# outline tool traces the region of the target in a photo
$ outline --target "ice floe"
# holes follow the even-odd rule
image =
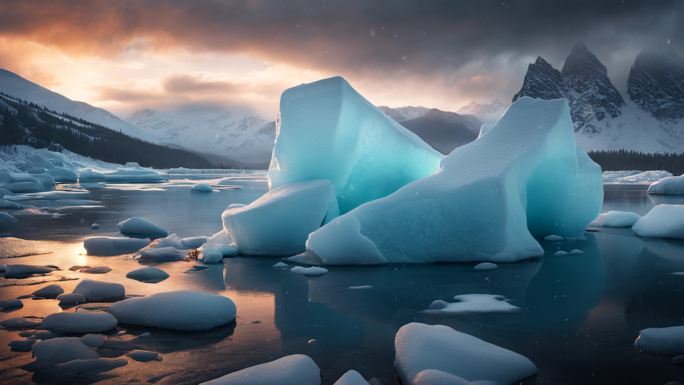
[[[331,265],[360,264],[487,261],[510,262],[542,255],[544,251],[534,237],[542,238],[551,234],[565,237],[581,237],[588,223],[598,215],[602,204],[603,192],[601,170],[575,142],[573,126],[567,101],[534,99],[525,97],[514,102],[495,126],[480,138],[455,150],[443,159],[439,172],[411,183],[386,197],[369,202],[341,216],[310,234],[307,243],[307,251],[317,256],[321,263]]]
[[[119,323],[176,330],[193,331],[200,331],[207,330],[234,322],[236,315],[236,307],[232,300],[226,297],[208,293],[182,290],[155,294],[145,297],[131,298],[112,304],[108,311],[114,315]]]
[[[684,195],[684,175],[679,176],[673,176],[664,178],[650,185],[648,189],[648,194],[669,195]]]
[[[104,256],[108,256],[124,254],[136,252],[146,246],[150,243],[150,239],[144,238],[112,237],[106,236],[99,236],[89,238],[84,241],[84,247],[89,255]]]
[[[34,329],[36,329],[40,327],[42,321],[41,319],[24,317],[17,317],[4,320],[0,322],[0,326],[1,326],[9,330]]]
[[[31,294],[34,298],[38,298],[53,299],[57,298],[60,294],[64,293],[64,289],[60,285],[56,284],[50,284],[35,291]]]
[[[408,385],[441,384],[441,382],[426,381],[426,376],[435,379],[434,371],[444,373],[441,379],[449,379],[448,384],[460,384],[453,380],[459,377],[466,381],[490,381],[495,384],[512,384],[537,373],[537,368],[531,361],[522,355],[442,325],[429,325],[418,323],[411,323],[401,327],[395,336],[395,346],[396,352],[395,367],[402,383]]]
[[[595,226],[618,228],[627,227],[632,227],[641,217],[640,215],[633,212],[613,211],[607,211],[609,212],[602,213],[593,221],[589,224]]]
[[[205,193],[209,193],[214,191],[213,187],[207,183],[197,183],[191,187],[191,191],[196,192]]]
[[[125,166],[116,168],[114,171],[106,172],[101,172],[91,169],[84,169],[79,172],[79,183],[103,182],[110,183],[158,183],[166,181],[166,177],[160,173],[149,168],[140,167],[137,162],[128,162]]]
[[[136,361],[142,362],[157,361],[161,361],[162,357],[156,352],[144,350],[134,350],[128,353],[128,355],[130,358]]]
[[[122,284],[117,283],[113,283],[84,279],[74,288],[73,292],[82,294],[88,302],[109,302],[122,300],[125,296],[125,290]]]
[[[96,351],[76,337],[59,337],[46,340],[42,340],[33,345],[32,350],[33,355],[38,366],[42,368],[48,368],[75,360],[92,359],[96,359],[100,358]]]
[[[85,296],[81,293],[65,293],[57,296],[56,298],[59,302],[59,306],[63,308],[75,306],[79,304],[86,303],[87,301]]]
[[[155,267],[145,267],[138,269],[134,270],[126,274],[126,277],[132,279],[142,282],[149,283],[157,283],[162,281],[168,278],[169,274],[165,272],[165,271]]]
[[[172,247],[178,249],[195,249],[200,247],[207,242],[208,238],[203,236],[182,238],[175,234],[172,234],[168,236],[159,240],[157,244],[157,248],[168,247]]]
[[[684,239],[684,205],[664,204],[653,206],[649,212],[636,222],[632,228],[636,234],[642,237],[671,238],[674,239]]]
[[[325,274],[328,273],[328,270],[322,267],[314,266],[307,267],[299,266],[295,266],[290,269],[291,272],[307,276],[320,276]]]
[[[516,311],[521,309],[510,304],[506,298],[500,295],[482,294],[465,294],[454,296],[455,302],[448,302],[440,300],[433,301],[426,312],[433,313],[449,314],[470,313],[505,312]]]
[[[23,302],[19,299],[6,299],[8,300],[4,300],[0,301],[0,310],[5,312],[9,311],[16,310],[23,307]]]
[[[606,184],[650,184],[664,178],[673,176],[670,172],[662,170],[641,171],[637,170],[630,170],[626,171],[607,171],[603,172],[603,182]]]
[[[186,251],[184,250],[177,249],[173,247],[157,247],[155,248],[148,248],[143,250],[138,260],[143,263],[154,262],[170,262],[182,260],[186,257]]]
[[[81,334],[88,333],[96,333],[108,331],[116,327],[118,321],[111,314],[101,311],[79,311],[75,312],[64,312],[49,314],[43,321],[41,327],[48,330],[65,334],[77,333]]]
[[[294,354],[272,361],[243,369],[209,381],[202,383],[202,385],[296,385],[321,385],[320,369],[310,357],[300,354]]]
[[[442,155],[414,134],[394,121],[374,106],[356,91],[341,77],[334,77],[284,90],[280,102],[280,117],[276,130],[276,139],[268,175],[272,188],[309,180],[327,179],[334,185],[340,210],[344,213],[363,203],[386,196],[408,183],[437,171]]]
[[[250,255],[293,255],[304,251],[308,234],[317,229],[325,222],[337,216],[338,212],[337,202],[333,185],[328,180],[316,180],[312,181],[290,184],[273,189],[247,206],[229,209],[223,212],[222,217],[224,229],[228,235],[235,243],[241,254]]]
[[[498,265],[494,263],[490,262],[481,262],[473,267],[474,270],[482,271],[486,271],[498,269]]]
[[[169,234],[167,230],[152,222],[144,218],[138,217],[132,217],[118,223],[118,227],[121,233],[125,235],[138,237],[139,238],[160,238],[165,237]]]

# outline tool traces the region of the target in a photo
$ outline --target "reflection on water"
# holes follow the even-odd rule
[[[669,358],[642,354],[631,346],[640,328],[684,324],[684,309],[681,305],[684,277],[669,273],[684,270],[684,242],[636,238],[629,229],[603,229],[587,234],[587,240],[544,244],[545,258],[513,264],[504,264],[494,271],[474,271],[471,264],[399,265],[376,267],[336,267],[323,277],[309,278],[272,267],[275,258],[233,258],[204,270],[192,271],[194,260],[155,265],[169,272],[171,278],[156,284],[147,284],[124,278],[127,272],[140,266],[130,256],[104,257],[87,256],[82,248],[83,237],[93,234],[115,234],[117,222],[133,215],[146,217],[183,236],[208,235],[220,228],[219,212],[231,202],[247,203],[259,194],[228,189],[212,194],[191,194],[188,186],[164,186],[165,191],[131,189],[95,191],[87,198],[102,201],[103,207],[73,210],[63,218],[31,217],[21,223],[14,236],[45,241],[35,246],[52,252],[26,257],[0,259],[2,263],[56,264],[62,269],[47,277],[90,278],[124,283],[130,296],[185,288],[215,292],[231,297],[239,307],[236,324],[203,333],[179,333],[123,326],[124,334],[111,336],[101,355],[110,357],[123,356],[133,348],[162,352],[162,362],[140,363],[129,360],[129,364],[100,377],[82,378],[75,382],[122,383],[126,382],[195,383],[288,354],[307,353],[321,366],[324,384],[332,384],[342,373],[352,368],[382,384],[397,384],[393,369],[395,331],[410,321],[445,324],[526,355],[539,366],[539,375],[525,383],[550,384],[655,384],[684,379],[682,368],[672,365]],[[523,310],[509,313],[443,315],[422,312],[435,299],[450,300],[453,296],[471,293],[501,294]],[[30,354],[9,352],[6,343],[19,337],[17,332],[0,332],[0,379],[4,382],[56,382],[55,378],[29,373],[17,367],[30,361]],[[607,189],[604,210],[627,210],[646,213],[659,198],[649,197],[643,189],[621,186]],[[60,310],[55,300],[24,300],[25,308],[9,313],[0,313],[0,319],[29,315],[43,316]],[[114,269],[105,275],[91,275],[67,270],[73,265],[106,265]],[[2,287],[2,299],[27,294],[46,284]],[[555,250],[583,249],[584,254],[555,257]],[[64,281],[59,283],[69,292],[79,281]],[[371,285],[365,290],[351,290],[349,286]],[[96,232],[89,229],[94,221],[102,225]]]

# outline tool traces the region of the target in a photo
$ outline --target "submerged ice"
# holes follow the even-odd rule
[[[411,183],[386,197],[369,202],[341,216],[309,235],[306,246],[308,253],[316,255],[323,264],[378,264],[392,262],[414,262],[514,261],[544,254],[536,239],[555,234],[566,238],[582,236],[586,226],[600,211],[603,193],[601,169],[576,144],[568,105],[566,100],[540,100],[526,97],[516,100],[496,125],[475,141],[456,149],[442,160],[439,172]]]

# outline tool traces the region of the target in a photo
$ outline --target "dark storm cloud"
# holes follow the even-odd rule
[[[575,42],[583,41],[605,61],[622,67],[615,70],[621,74],[633,61],[633,55],[644,47],[669,41],[681,53],[684,42],[684,1],[569,1],[551,0],[489,1],[485,0],[459,1],[362,1],[358,0],[316,1],[100,1],[83,2],[63,1],[44,2],[28,0],[4,5],[0,14],[0,35],[23,37],[74,52],[112,56],[141,44],[154,49],[181,47],[199,51],[244,52],[287,63],[364,78],[380,74],[395,77],[438,77],[461,87],[488,88],[508,75],[520,78],[521,62],[539,54],[560,62]],[[464,81],[463,77],[488,75],[487,81]],[[190,82],[176,82],[170,86],[191,87]],[[202,85],[216,88],[222,85]]]

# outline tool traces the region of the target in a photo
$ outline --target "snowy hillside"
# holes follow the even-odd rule
[[[146,109],[135,112],[127,118],[133,124],[147,131],[158,143],[183,147],[202,154],[211,154],[221,158],[226,162],[237,166],[254,167],[265,167],[269,162],[275,136],[275,124],[255,115],[246,109],[216,107],[199,109],[181,109],[169,111]]]
[[[147,140],[151,139],[145,132],[105,110],[100,108],[95,107],[83,102],[74,101],[28,80],[12,72],[0,68],[0,91],[11,96],[43,106],[60,113],[64,113],[106,127],[119,131],[127,135]]]

